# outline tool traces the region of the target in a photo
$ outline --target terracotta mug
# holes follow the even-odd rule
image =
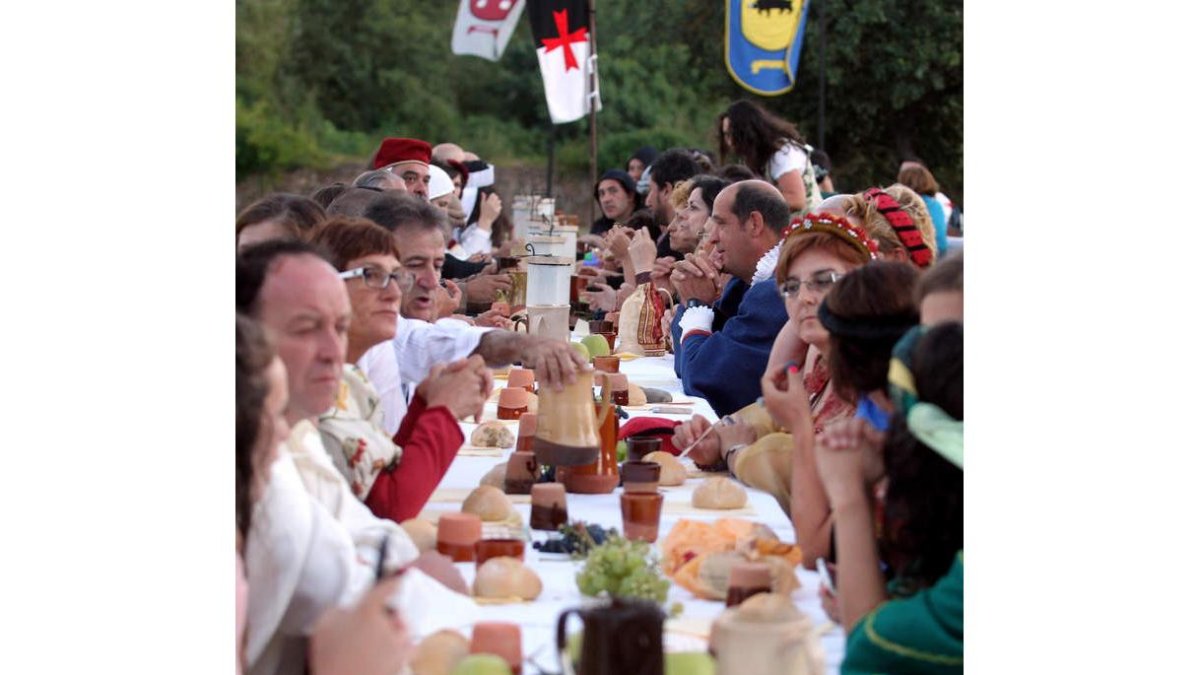
[[[611,406],[611,387],[606,377],[603,381],[600,409],[596,410],[592,387],[593,378],[590,371],[581,371],[573,384],[565,384],[562,391],[556,391],[551,387],[540,387],[538,395],[538,409],[537,428],[533,445],[536,458],[540,464],[560,466],[576,466],[594,463],[600,452],[599,426],[606,417]]]
[[[537,418],[537,413],[526,412],[521,415],[519,421],[516,450],[522,452],[533,452],[533,440],[536,432]]]
[[[530,494],[532,486],[536,483],[538,475],[538,465],[532,451],[523,451],[517,450],[510,455],[506,464],[503,486],[505,494]]]

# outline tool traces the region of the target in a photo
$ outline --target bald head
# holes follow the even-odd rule
[[[760,213],[765,226],[779,237],[788,224],[790,215],[787,203],[778,189],[769,183],[761,180],[749,180],[732,184],[722,192],[732,190],[733,202],[730,208],[739,221],[745,221],[755,212]]]
[[[442,143],[432,148],[432,158],[436,161],[445,163],[450,160],[461,162],[465,161],[465,153],[461,147],[453,143]]]
[[[815,213],[827,213],[842,217],[848,220],[851,224],[861,227],[863,224],[861,216],[853,206],[854,202],[854,196],[847,194],[838,194],[821,201],[813,211]]]

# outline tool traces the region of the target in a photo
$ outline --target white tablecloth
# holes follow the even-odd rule
[[[527,544],[525,561],[540,577],[543,583],[543,593],[532,603],[481,606],[480,613],[483,620],[513,621],[522,625],[523,652],[548,672],[557,672],[554,650],[554,630],[560,612],[590,602],[578,590],[573,579],[582,562],[541,559],[538,551]],[[796,572],[802,586],[793,594],[793,601],[818,629],[826,631],[821,639],[827,673],[838,673],[844,650],[844,634],[841,628],[831,623],[821,607],[817,592],[819,579],[816,573],[797,566]],[[672,393],[676,401],[692,400],[694,412],[715,421],[716,416],[706,401],[682,395],[682,384],[674,375],[671,356],[649,357],[621,362],[621,371],[640,386],[662,389]],[[509,456],[511,448],[496,456],[458,456],[437,489],[444,494],[459,494],[476,487],[484,474]],[[568,494],[568,518],[620,529],[619,488],[609,495]],[[747,487],[752,515],[735,515],[768,525],[784,542],[794,542],[794,531],[789,517],[769,494]],[[703,479],[691,478],[683,486],[662,489],[665,499],[659,534],[660,542],[681,518],[712,522],[724,516],[721,511],[710,511],[680,515],[670,513],[668,504],[690,505],[691,493]],[[684,607],[682,624],[690,626],[716,618],[725,608],[723,602],[696,599],[690,592],[672,583],[668,596],[667,607],[678,600]],[[673,629],[667,633],[667,648],[704,649],[704,642]],[[460,504],[449,501],[431,501],[424,512],[429,516],[446,511],[459,511]],[[690,415],[655,414],[646,408],[628,410],[633,416],[652,415],[672,419],[686,420]],[[474,577],[474,563],[459,563],[458,567],[470,585]],[[514,505],[528,525],[530,508],[527,503]],[[495,405],[489,404],[486,419],[495,419]],[[475,425],[463,424],[464,433],[468,438]],[[535,541],[545,538],[547,534],[535,531],[531,534]]]

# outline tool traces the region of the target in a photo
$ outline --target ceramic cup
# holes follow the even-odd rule
[[[657,493],[661,472],[661,465],[651,461],[626,461],[621,467],[621,475],[624,491],[628,493],[641,493],[652,494]]]
[[[535,375],[534,371],[527,369],[514,367],[510,369],[508,380],[508,387],[523,388],[531,394],[535,392]]]
[[[501,390],[499,396],[497,414],[498,419],[505,420],[518,420],[523,413],[528,412],[528,402],[529,392],[522,387],[508,386]]]
[[[628,378],[625,374],[615,373],[610,376],[612,401],[614,405],[618,405],[625,406],[629,405],[629,387]]]
[[[523,539],[509,538],[497,538],[495,539],[480,539],[475,544],[475,562],[477,570],[485,562],[494,557],[507,556],[523,561],[524,557],[525,543]]]
[[[531,529],[554,531],[567,522],[567,503],[565,486],[560,483],[539,483],[532,486],[531,491],[531,508],[530,525]]]
[[[517,439],[516,450],[523,452],[533,452],[533,441],[536,433],[537,425],[537,413],[526,412],[520,415]]]
[[[436,548],[438,552],[449,557],[455,562],[470,562],[474,560],[475,544],[480,539],[482,531],[482,522],[478,515],[466,513],[443,513],[438,520]]]
[[[647,455],[653,452],[661,450],[662,439],[658,437],[644,436],[638,436],[634,435],[626,438],[627,448],[627,460],[632,461],[640,461]]]
[[[493,621],[480,621],[473,626],[470,648],[470,654],[492,654],[498,656],[508,663],[514,675],[519,675],[522,671],[522,636],[520,627],[517,623]]]
[[[593,366],[598,371],[610,373],[620,373],[620,357],[613,355],[607,356],[599,356],[593,357]]]
[[[733,607],[738,605],[746,599],[758,593],[771,592],[771,571],[770,566],[764,563],[752,562],[737,563],[731,568],[726,600],[727,607]]]
[[[623,492],[620,498],[623,532],[624,536],[630,540],[654,543],[657,539],[663,501],[663,495],[657,492],[653,493],[637,493]]]

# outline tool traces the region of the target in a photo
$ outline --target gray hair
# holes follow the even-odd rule
[[[386,169],[377,169],[360,174],[353,182],[353,186],[358,187],[382,189],[396,189],[392,187],[397,183],[403,184],[403,179]]]

